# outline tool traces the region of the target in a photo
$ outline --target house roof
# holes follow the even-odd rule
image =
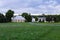
[[[21,20],[25,20],[25,18],[21,16],[14,16],[16,17],[12,17],[12,19],[17,20],[15,19]]]

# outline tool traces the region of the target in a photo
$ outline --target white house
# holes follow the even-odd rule
[[[42,21],[46,22],[46,17],[38,17],[38,23],[39,21],[44,22]]]
[[[25,18],[21,16],[16,16],[11,18],[12,20],[12,22],[25,22]]]
[[[11,18],[12,20],[12,22],[25,22],[25,18],[21,16],[15,16]],[[43,22],[43,21],[46,22],[46,17],[40,16],[39,18],[38,16],[38,21],[35,21],[35,19],[36,18],[32,17],[32,22],[40,22],[40,21]]]
[[[35,18],[32,17],[32,22],[35,22]]]

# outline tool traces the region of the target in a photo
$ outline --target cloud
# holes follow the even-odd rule
[[[60,8],[59,10],[60,6],[60,5],[58,1],[56,0],[0,0],[0,12],[5,13],[6,13],[7,10],[11,9],[15,11],[15,14],[20,14],[24,12],[27,12],[33,14],[44,14],[42,13],[47,14],[60,14]]]
[[[58,2],[54,0],[48,0],[50,1],[46,1],[43,5],[39,5],[38,8],[40,8],[42,13],[49,14],[60,14],[60,9],[59,11],[60,5],[59,3],[58,5]]]

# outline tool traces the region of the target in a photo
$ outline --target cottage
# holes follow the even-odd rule
[[[25,18],[21,16],[16,16],[11,18],[12,20],[12,22],[25,22]]]

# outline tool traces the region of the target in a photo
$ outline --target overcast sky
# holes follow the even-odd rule
[[[1,13],[5,13],[7,10],[11,9],[15,11],[15,14],[20,14],[24,12],[27,12],[33,14],[44,14],[42,13],[47,14],[60,14],[60,0],[0,0],[0,11]]]

